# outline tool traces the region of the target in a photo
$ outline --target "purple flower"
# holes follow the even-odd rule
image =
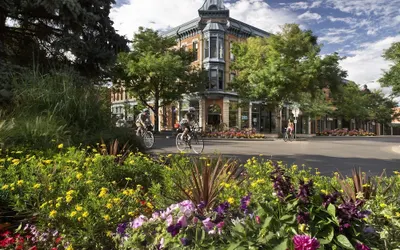
[[[311,180],[307,183],[306,183],[302,180],[301,179],[298,193],[296,197],[301,200],[301,201],[305,203],[309,203],[309,197],[313,195],[313,181]]]
[[[138,218],[134,219],[134,221],[130,223],[130,227],[135,229],[140,227],[140,225],[141,227],[143,223],[146,222],[147,218],[145,216],[141,215]]]
[[[179,223],[176,223],[178,224],[168,226],[167,229],[167,233],[168,231],[171,235],[173,237],[177,235],[182,227],[183,226]]]
[[[168,217],[166,219],[167,226],[169,226],[173,224],[173,219],[172,215],[168,215]]]
[[[216,226],[218,229],[218,233],[221,234],[222,232],[222,228],[224,227],[225,223],[226,222],[223,221],[219,222]]]
[[[311,238],[307,235],[295,235],[293,239],[294,247],[295,245],[295,250],[315,250],[319,248],[320,246],[320,245],[316,238]]]
[[[127,223],[120,223],[117,228],[117,233],[121,235],[125,235],[125,232],[127,227]]]
[[[310,214],[311,213],[307,212],[300,211],[297,216],[297,222],[300,224],[307,224],[309,222],[310,218]]]
[[[250,202],[251,194],[248,194],[248,195],[242,198],[241,200],[241,204],[240,209],[246,213],[248,212],[248,207],[250,204]]]
[[[361,243],[357,243],[356,246],[356,250],[371,250],[369,247]]]
[[[183,228],[187,227],[188,223],[187,224],[187,219],[184,215],[182,216],[178,219],[178,223],[180,223]]]
[[[285,175],[285,171],[281,168],[275,163],[274,164],[274,170],[271,174],[270,177],[273,183],[273,187],[277,195],[281,201],[284,201],[286,197],[294,195],[294,188],[291,182],[291,181],[290,177]]]
[[[180,210],[181,212],[187,216],[190,216],[196,209],[195,205],[193,204],[194,203],[188,200],[186,200],[184,201],[180,203],[179,202]]]
[[[231,205],[227,202],[223,202],[225,203],[222,203],[217,207],[213,210],[216,212],[220,215],[225,214],[229,208],[230,206]]]
[[[339,192],[334,192],[334,193],[327,195],[322,194],[321,196],[322,196],[323,201],[323,205],[326,209],[329,205],[330,204],[334,204],[340,196]]]
[[[358,200],[356,202],[352,202],[352,201],[345,202],[339,205],[337,209],[337,215],[339,223],[339,230],[342,231],[345,229],[350,228],[353,222],[360,220],[367,217],[370,213],[369,211],[362,211],[360,210],[362,206],[364,203],[364,201]]]
[[[207,232],[211,230],[215,227],[215,224],[212,222],[211,222],[210,218],[208,218],[202,221],[204,227]]]
[[[203,201],[202,201],[197,205],[200,210],[204,209],[206,207],[206,203]]]
[[[183,246],[188,246],[190,244],[190,240],[186,238],[181,238],[180,240]]]

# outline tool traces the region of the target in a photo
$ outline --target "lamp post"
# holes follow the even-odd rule
[[[297,104],[295,104],[291,107],[293,107],[292,112],[293,115],[295,119],[294,120],[294,127],[295,125],[294,131],[295,139],[296,137],[296,132],[297,118],[300,112],[300,110],[298,106],[300,105]]]

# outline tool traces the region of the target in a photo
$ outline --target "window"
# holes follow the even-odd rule
[[[224,57],[223,49],[224,47],[223,40],[224,39],[220,38],[218,40],[218,47],[219,55],[219,59],[223,59]]]
[[[198,59],[198,42],[196,41],[197,42],[193,42],[193,51],[194,61],[197,61]]]
[[[224,71],[223,70],[219,70],[218,73],[219,73],[218,76],[218,80],[219,86],[218,86],[220,90],[223,90],[223,80],[224,76],[223,75]]]
[[[217,69],[211,69],[210,74],[210,89],[216,89],[217,87],[218,78],[217,75],[218,77],[217,73]]]
[[[208,38],[204,40],[204,49],[205,47],[204,52],[204,58],[209,58],[209,40]]]
[[[211,51],[210,56],[212,58],[216,58],[218,57],[217,46],[217,38],[215,37],[211,37],[210,40],[210,53]]]
[[[234,61],[235,57],[234,59],[233,49],[232,51],[233,47],[233,43],[231,40],[230,45],[230,57],[231,61]]]

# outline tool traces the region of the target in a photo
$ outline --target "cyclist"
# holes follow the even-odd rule
[[[141,136],[143,132],[146,128],[149,123],[150,119],[150,112],[148,108],[146,108],[142,110],[142,111],[138,116],[137,120],[136,121],[136,126],[138,127],[136,133],[137,136]]]
[[[195,123],[195,115],[196,109],[193,107],[189,107],[188,111],[183,118],[180,123],[181,127],[184,128],[184,129],[181,140],[187,136],[187,141],[190,141],[191,138],[189,134],[188,134],[190,131],[190,126],[193,126]]]
[[[287,132],[290,137],[292,134],[292,130],[293,132],[294,125],[291,120],[289,120],[286,132]]]

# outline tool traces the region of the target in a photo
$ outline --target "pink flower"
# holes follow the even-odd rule
[[[213,229],[215,225],[213,222],[211,222],[210,218],[208,218],[202,221],[203,225],[205,228],[205,229],[207,232]]]
[[[315,250],[319,248],[320,246],[320,245],[316,238],[311,238],[307,235],[297,235],[293,237],[293,242],[295,246],[295,250]]]
[[[260,222],[260,218],[261,217],[257,216],[255,218],[257,224],[260,224],[261,220]]]
[[[356,250],[371,250],[369,247],[363,244],[359,243],[357,243],[356,248]]]
[[[178,219],[178,223],[180,223],[183,228],[187,227],[188,223],[187,224],[187,219],[184,215],[182,216]]]
[[[173,224],[173,219],[172,215],[169,215],[166,219],[167,226],[169,226]]]

